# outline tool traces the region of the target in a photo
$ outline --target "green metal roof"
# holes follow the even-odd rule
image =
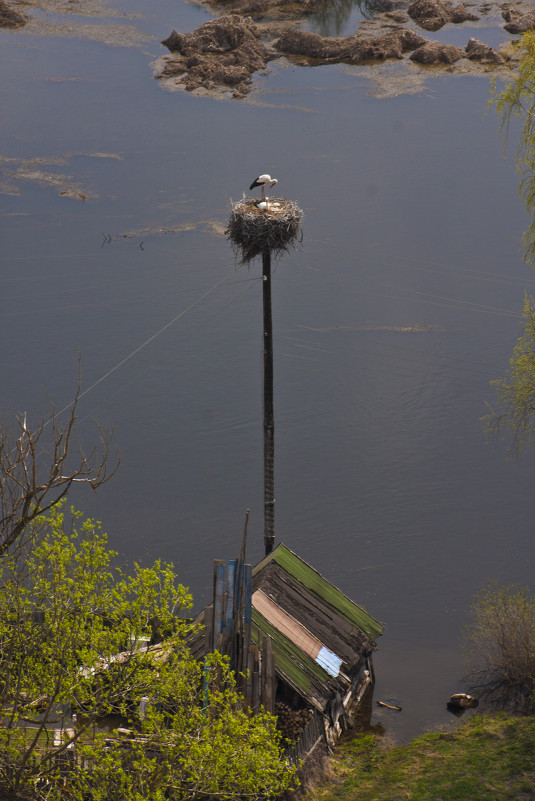
[[[280,543],[276,549],[257,565],[253,571],[253,576],[270,561],[275,561],[281,568],[298,581],[320,600],[350,623],[362,631],[373,641],[383,632],[385,626],[368,614],[364,609],[353,602],[319,573],[284,545]]]

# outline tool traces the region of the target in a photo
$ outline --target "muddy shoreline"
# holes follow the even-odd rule
[[[369,19],[364,19],[353,35],[341,37],[324,36],[301,29],[300,24],[325,6],[318,0],[303,0],[299,2],[284,0],[211,0],[203,4],[213,13],[226,13],[184,36],[175,30],[161,42],[172,52],[162,62],[156,77],[190,91],[219,92],[223,89],[231,90],[234,98],[242,98],[250,91],[254,74],[267,68],[270,61],[283,58],[293,63],[310,67],[328,64],[343,64],[368,67],[389,61],[409,61],[423,69],[450,70],[462,60],[462,73],[483,74],[509,69],[514,49],[507,33],[514,34],[535,27],[535,13],[524,3],[460,3],[456,5],[442,0],[379,0],[380,4]],[[433,40],[428,34],[443,29],[453,29],[459,26],[470,28],[465,47]],[[471,27],[495,27],[498,23],[504,30],[504,42],[497,50],[472,35]]]
[[[170,53],[160,57],[155,64],[155,76],[165,88],[242,99],[252,90],[254,75],[263,74],[274,60],[310,67],[332,64],[340,64],[373,70],[380,64],[397,63],[409,68],[419,70],[481,75],[509,71],[514,54],[513,37],[535,27],[535,10],[524,0],[517,2],[472,2],[454,4],[446,0],[354,0],[365,15],[354,34],[338,37],[321,35],[304,29],[308,21],[328,12],[325,0],[198,0],[215,18],[186,35],[174,29],[161,41]],[[32,21],[31,8],[43,5],[27,0],[0,0],[0,27],[22,28]],[[474,35],[478,28],[504,28],[503,42],[494,49]],[[465,46],[434,40],[430,34],[443,29],[446,33],[460,27],[467,32]],[[79,6],[82,13],[85,3]]]

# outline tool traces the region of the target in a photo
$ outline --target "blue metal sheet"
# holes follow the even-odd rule
[[[334,677],[338,677],[343,660],[341,659],[323,645],[315,661],[330,675]]]
[[[223,606],[225,570],[225,566],[223,562],[216,561],[215,566],[214,606],[214,634],[219,635],[223,630],[223,616],[224,615]],[[217,647],[217,635],[214,641],[214,647]]]
[[[234,616],[235,604],[235,583],[236,577],[237,559],[227,561],[227,580],[228,592],[226,608],[224,613],[225,615],[225,628],[229,634],[232,630],[232,624]]]

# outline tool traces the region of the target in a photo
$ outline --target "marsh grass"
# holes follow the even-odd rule
[[[333,758],[331,778],[307,796],[306,801],[503,801],[513,799],[524,801],[535,798],[535,717],[515,717],[503,714],[474,717],[455,733],[440,732],[423,735],[405,746],[386,748],[376,735],[363,734],[342,745]]]

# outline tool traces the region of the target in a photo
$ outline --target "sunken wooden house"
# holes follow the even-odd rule
[[[190,644],[197,658],[214,649],[227,654],[237,675],[239,688],[251,708],[256,711],[261,706],[277,715],[280,729],[293,744],[293,756],[305,759],[320,742],[330,747],[351,722],[351,717],[371,690],[374,679],[372,656],[384,627],[283,544],[279,545],[253,568],[241,559],[214,563],[214,602],[197,617],[203,628]]]

